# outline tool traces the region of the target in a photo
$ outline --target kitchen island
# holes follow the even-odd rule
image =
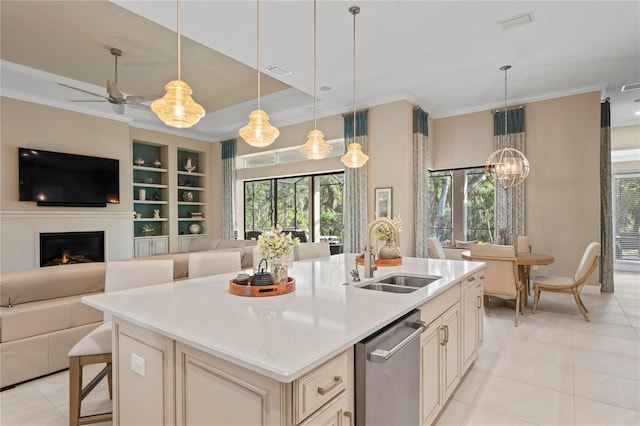
[[[224,274],[105,294],[85,297],[82,302],[114,315],[113,353],[114,367],[114,424],[152,423],[157,424],[196,424],[206,419],[208,424],[307,424],[332,418],[328,409],[339,401],[340,424],[347,419],[354,420],[353,345],[415,308],[420,308],[426,324],[447,320],[445,312],[456,306],[456,329],[447,329],[447,341],[457,340],[455,355],[456,384],[464,370],[473,361],[481,336],[480,298],[483,263],[428,259],[404,258],[401,266],[378,268],[373,277],[353,284],[350,273],[354,266],[355,254],[342,254],[314,260],[295,262],[288,272],[296,281],[296,292],[279,296],[251,298],[232,295],[228,291],[228,283],[236,274]],[[443,277],[410,294],[397,294],[358,288],[367,282],[398,273]],[[448,398],[446,390],[437,390],[437,408],[428,410],[424,402],[435,396],[432,389],[425,388],[422,407],[424,421],[433,420]],[[434,328],[439,345],[444,347],[443,325]],[[466,353],[463,347],[466,335],[469,343]],[[462,293],[465,285],[474,292]],[[440,363],[443,354],[434,354]],[[423,338],[433,335],[427,330]],[[144,408],[138,403],[145,400]]]

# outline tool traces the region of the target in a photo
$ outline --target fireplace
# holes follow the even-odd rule
[[[99,262],[104,261],[104,231],[97,231],[93,232],[70,232],[48,233],[40,233],[40,267],[78,263]]]

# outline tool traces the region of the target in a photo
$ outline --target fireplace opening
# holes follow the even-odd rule
[[[93,232],[76,232],[40,233],[40,267],[79,263],[100,262],[104,262],[104,231],[97,231]]]

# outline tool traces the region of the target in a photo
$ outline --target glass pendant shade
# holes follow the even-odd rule
[[[269,123],[268,116],[264,110],[256,109],[249,114],[249,122],[247,125],[240,129],[239,134],[249,145],[256,147],[265,147],[273,143],[280,133],[278,129]]]
[[[485,174],[488,180],[492,183],[506,189],[514,187],[524,182],[529,173],[529,162],[522,152],[513,148],[502,148],[493,152],[487,160],[485,164]]]
[[[151,105],[152,110],[166,125],[177,128],[188,128],[194,125],[204,116],[205,112],[204,108],[193,100],[191,96],[192,90],[188,84],[181,80],[174,80],[167,83],[164,88],[166,92],[163,97],[154,101]]]
[[[332,149],[331,145],[330,145],[324,140],[324,136],[323,132],[316,128],[309,132],[307,141],[300,147],[300,151],[309,159],[313,159],[313,160],[325,158]]]
[[[361,145],[358,143],[350,143],[348,147],[347,153],[343,156],[341,158],[342,163],[346,166],[352,168],[356,168],[361,167],[369,160],[369,156],[363,153]]]

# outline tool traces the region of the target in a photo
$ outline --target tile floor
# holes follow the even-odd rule
[[[584,321],[571,296],[545,293],[541,297],[538,313],[532,315],[528,306],[518,328],[513,327],[514,311],[505,307],[487,308],[485,312],[484,339],[478,358],[465,377],[437,422],[442,425],[640,425],[640,273],[615,273],[615,293],[611,294],[583,291],[582,297],[590,313],[591,322]],[[68,375],[66,371],[17,386],[0,393],[0,424],[4,426],[25,426],[68,425]],[[110,407],[106,385],[102,382],[83,403],[83,414],[108,411]]]

